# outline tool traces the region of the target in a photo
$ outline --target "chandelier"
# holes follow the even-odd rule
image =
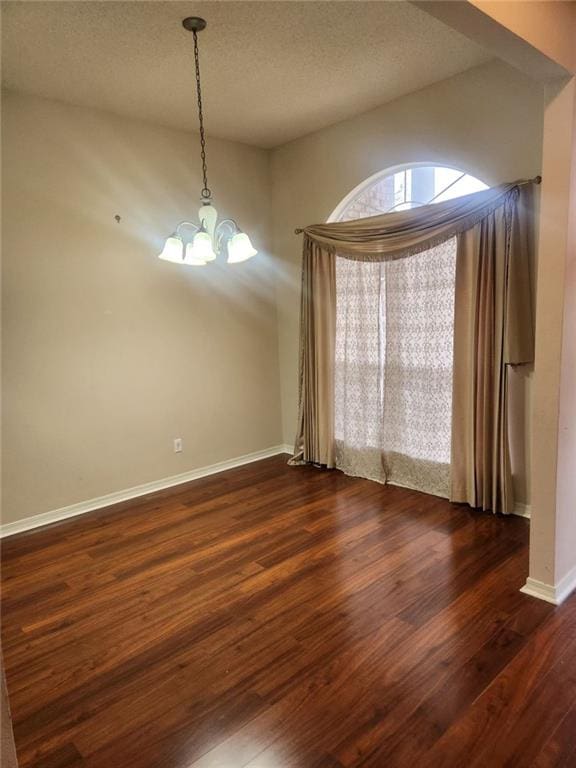
[[[187,221],[180,222],[173,233],[166,240],[159,258],[168,261],[191,266],[203,266],[216,259],[218,254],[227,253],[227,263],[238,263],[246,260],[257,254],[247,234],[243,233],[233,219],[226,219],[218,222],[218,212],[212,204],[212,194],[208,185],[205,141],[197,34],[206,27],[206,21],[198,17],[187,17],[182,22],[184,28],[193,33],[200,144],[203,180],[203,187],[201,191],[201,206],[198,213],[198,224]]]

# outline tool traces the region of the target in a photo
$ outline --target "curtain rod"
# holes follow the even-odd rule
[[[535,177],[518,182],[516,186],[523,186],[529,184],[535,184],[539,185],[542,181],[542,176],[540,175],[535,176]],[[302,228],[296,228],[294,231],[295,234],[302,234],[305,230]]]

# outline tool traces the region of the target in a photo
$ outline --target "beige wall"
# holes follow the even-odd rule
[[[576,72],[576,46],[574,42],[576,33],[576,13],[573,0],[553,0],[553,4],[548,0],[531,0],[520,5],[516,0],[470,0],[471,4],[495,21],[502,27],[509,30],[553,61],[557,62],[569,72]],[[485,39],[481,42],[485,45]]]
[[[302,138],[274,151],[272,164],[274,253],[282,258],[278,286],[280,368],[284,441],[289,443],[293,438],[296,422],[300,249],[302,240],[294,234],[294,228],[326,219],[344,196],[370,175],[400,163],[427,161],[449,164],[464,169],[491,184],[537,174],[540,170],[543,108],[542,88],[526,77],[503,63],[494,61],[438,83],[367,113]],[[521,367],[512,376],[512,399],[515,485],[518,501],[528,502],[530,388],[531,370]]]
[[[569,82],[564,81],[550,84],[547,88],[544,147],[544,174],[540,232],[536,351],[536,372],[534,394],[534,429],[539,438],[534,444],[533,471],[534,512],[531,525],[530,577],[543,584],[558,585],[571,574],[572,584],[576,579],[576,230],[576,77]]]
[[[560,375],[560,404],[558,418],[558,484],[556,490],[556,497],[558,521],[557,530],[563,531],[558,544],[558,553],[556,565],[556,580],[560,581],[576,569],[576,479],[574,475],[576,468],[576,78],[572,78],[570,84],[565,86],[568,90],[565,97],[572,105],[572,119],[568,118],[572,134],[570,140],[570,190],[568,200],[567,233],[564,290],[564,310],[562,340],[562,363]]]
[[[4,523],[276,445],[281,439],[276,320],[269,242],[269,153],[227,141],[208,141],[210,181],[220,213],[236,217],[262,253],[246,264],[187,269],[156,259],[162,240],[182,218],[196,217],[200,184],[195,136],[94,111],[16,94],[6,94],[3,105],[4,415]],[[174,437],[184,438],[184,452],[173,453]]]
[[[576,72],[576,3],[572,0],[532,0],[521,2],[517,0],[461,0],[457,2],[447,2],[443,0],[409,0],[414,5],[465,36],[498,59],[505,62],[539,82],[545,83]]]
[[[5,768],[18,768],[10,707],[5,677],[3,658],[0,649],[0,726],[0,764]]]
[[[566,138],[566,146],[570,146],[570,176],[568,198],[566,253],[564,289],[564,312],[562,334],[562,359],[560,375],[560,393],[558,435],[557,529],[560,533],[557,550],[556,571],[556,581],[560,582],[571,574],[574,580],[576,565],[576,355],[576,76],[566,87],[564,98],[572,108],[567,120],[571,128],[571,136]]]

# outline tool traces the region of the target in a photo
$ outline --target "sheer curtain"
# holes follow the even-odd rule
[[[412,256],[380,262],[363,262],[341,257],[336,257],[336,329],[334,371],[334,425],[336,448],[335,465],[346,473],[384,482],[389,481],[446,497],[450,494],[450,471],[455,278],[456,272],[456,237]]]

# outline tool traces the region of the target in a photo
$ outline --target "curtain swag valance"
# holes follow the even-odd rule
[[[414,209],[383,214],[358,220],[311,225],[304,228],[295,230],[296,234],[304,233],[304,242],[311,241],[330,253],[357,260],[372,261],[382,261],[414,255],[433,247],[471,228],[501,206],[513,206],[518,197],[521,187],[542,181],[540,176],[533,179],[521,180],[501,185],[443,202],[423,206]]]
[[[342,257],[362,262],[385,262],[423,253],[456,237],[456,269],[454,303],[454,339],[450,500],[489,510],[510,513],[514,506],[508,438],[508,366],[532,362],[534,340],[531,277],[531,187],[540,177],[494,187],[449,201],[353,221],[312,225],[296,232],[304,232],[300,332],[299,408],[293,463],[311,463],[335,467],[334,394],[336,303],[336,257]]]

